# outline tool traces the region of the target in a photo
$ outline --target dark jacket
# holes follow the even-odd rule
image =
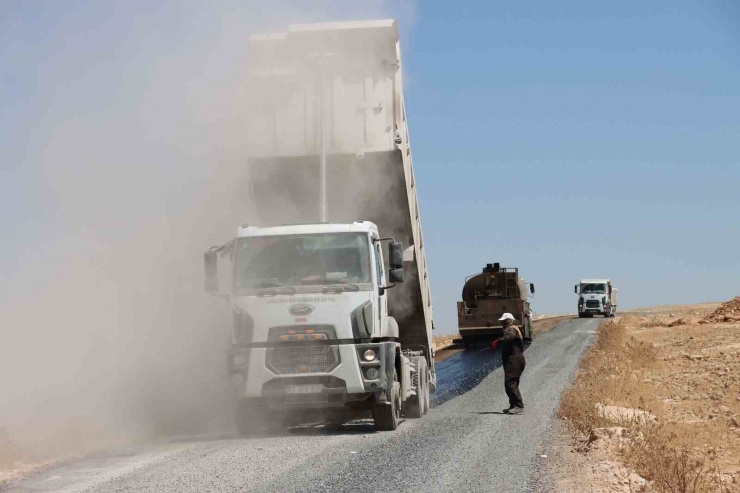
[[[502,353],[502,358],[504,365],[513,358],[524,360],[524,349],[523,340],[517,326],[512,325],[504,330],[503,334],[499,339],[499,343]]]

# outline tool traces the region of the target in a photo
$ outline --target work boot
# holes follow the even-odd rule
[[[524,408],[522,407],[513,407],[506,413],[512,415],[521,414],[524,412]]]
[[[510,412],[511,408],[512,407],[503,409],[503,411],[502,412],[506,414],[508,414]]]

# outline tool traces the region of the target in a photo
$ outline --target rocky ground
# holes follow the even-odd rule
[[[620,459],[620,454],[625,444],[629,439],[625,427],[600,428],[590,437],[574,433],[563,421],[555,427],[551,446],[543,450],[546,466],[543,475],[547,475],[551,482],[549,486],[540,488],[539,491],[566,493],[594,493],[633,492],[648,491],[648,481],[623,464]]]
[[[599,411],[606,422],[595,422],[591,432],[586,434],[583,427],[564,426],[558,433],[549,467],[559,483],[556,491],[572,492],[697,491],[740,492],[740,297],[719,306],[713,305],[670,307],[642,317],[628,315],[623,318],[631,344],[646,343],[655,349],[656,361],[625,370],[619,377],[628,379],[629,390],[619,396],[625,405],[642,408],[638,413],[648,411],[653,422],[636,426],[634,417],[625,420],[616,415]],[[649,440],[657,440],[669,455],[686,452],[686,467],[694,467],[701,479],[703,487],[670,490],[668,475],[678,476],[679,461],[665,461],[669,471],[662,471],[657,467],[643,467],[645,452],[643,443],[654,443]],[[642,478],[634,469],[640,470],[647,478]]]
[[[651,307],[636,308],[624,311],[621,311],[621,314],[654,314],[658,313],[662,314],[677,313],[686,313],[705,314],[714,310],[719,307],[721,303],[715,302],[706,302],[689,305],[663,305]]]

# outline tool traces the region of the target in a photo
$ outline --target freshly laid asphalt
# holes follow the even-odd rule
[[[503,389],[503,375],[499,352],[485,348],[460,352],[437,364],[438,389],[432,398],[432,410],[421,420],[404,420],[396,432],[376,432],[371,421],[354,421],[335,431],[318,426],[292,428],[281,436],[248,439],[225,437],[176,442],[116,451],[42,469],[23,480],[0,487],[2,492],[272,492],[406,491],[411,492],[513,492],[540,491],[544,482],[538,477],[543,449],[547,443],[560,393],[569,384],[581,355],[590,342],[602,319],[577,319],[565,322],[538,336],[525,352],[527,363],[520,387],[525,401],[524,415],[510,416],[501,412],[508,402]]]

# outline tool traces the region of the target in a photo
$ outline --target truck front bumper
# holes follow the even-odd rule
[[[496,327],[490,327],[485,326],[481,327],[473,327],[459,328],[459,333],[462,338],[467,339],[496,339],[503,334],[503,327],[500,326]]]
[[[592,314],[601,315],[605,313],[605,308],[600,302],[598,306],[593,305],[591,306],[583,305],[579,305],[579,314]]]
[[[301,408],[306,409],[339,408],[359,404],[372,398],[392,385],[394,363],[397,343],[392,342],[379,343],[339,344],[322,348],[323,357],[331,351],[335,359],[327,363],[322,371],[315,371],[318,367],[301,354],[315,352],[315,346],[305,345],[293,345],[290,353],[297,361],[295,368],[275,364],[275,351],[282,350],[289,346],[276,345],[247,348],[234,347],[230,356],[230,368],[232,385],[236,398],[262,399],[272,408]],[[368,362],[364,357],[364,352],[371,348],[375,353],[375,358]],[[237,362],[243,365],[234,365],[235,357]]]

